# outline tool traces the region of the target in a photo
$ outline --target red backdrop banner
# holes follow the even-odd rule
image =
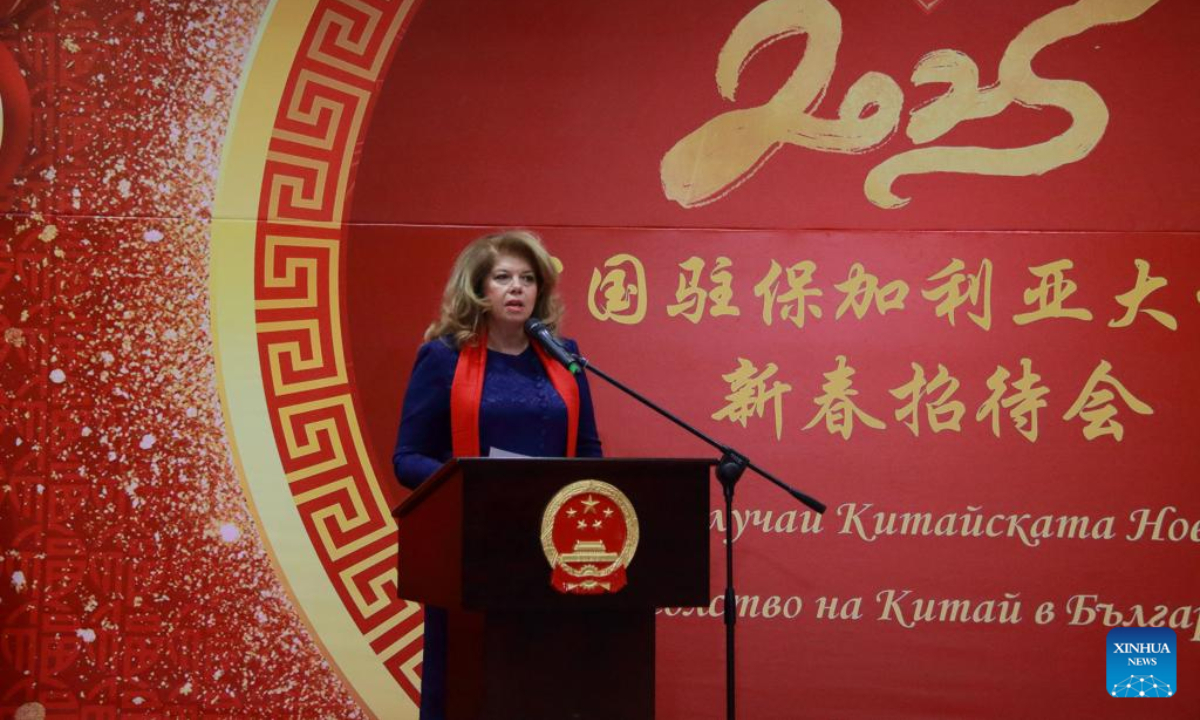
[[[3,709],[11,717],[416,717],[421,671],[421,608],[394,597],[394,527],[386,509],[404,498],[388,462],[408,373],[456,252],[473,237],[503,226],[537,230],[561,264],[566,332],[591,359],[830,506],[820,517],[750,475],[740,484],[733,525],[712,515],[713,601],[707,608],[663,608],[658,621],[658,717],[721,717],[723,612],[739,613],[739,703],[744,718],[1131,717],[1105,680],[1107,630],[1117,626],[1171,627],[1179,640],[1172,697],[1154,702],[1156,718],[1200,715],[1200,581],[1193,568],[1200,535],[1195,372],[1200,323],[1194,49],[1200,9],[1180,0],[974,2],[970,0],[803,0],[581,3],[351,0],[209,8],[80,0],[55,6],[18,3],[0,18],[0,180],[7,180],[0,255],[0,517]],[[706,447],[597,382],[596,415],[609,456],[705,456]],[[738,547],[737,609],[720,599],[724,541]]]

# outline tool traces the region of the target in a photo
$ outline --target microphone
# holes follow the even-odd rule
[[[525,332],[534,340],[552,357],[561,364],[573,374],[578,374],[581,370],[577,359],[562,346],[552,335],[549,328],[539,319],[531,317],[524,324]]]

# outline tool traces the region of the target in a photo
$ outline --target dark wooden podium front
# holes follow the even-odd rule
[[[710,461],[668,459],[469,459],[452,460],[394,511],[399,525],[399,596],[448,610],[447,720],[640,720],[654,717],[655,664],[655,608],[700,606],[709,604],[708,510]],[[551,569],[541,544],[543,510],[563,487],[580,480],[601,480],[619,489],[629,500],[637,515],[640,534],[637,550],[626,570],[627,586],[612,594],[588,595],[561,594],[550,585]]]

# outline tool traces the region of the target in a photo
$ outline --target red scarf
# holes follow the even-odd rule
[[[479,334],[474,343],[461,348],[451,389],[451,421],[453,454],[457,457],[477,457],[481,455],[479,430],[480,410],[487,359],[487,335],[485,330]],[[546,371],[552,385],[564,401],[567,411],[567,457],[575,457],[577,440],[580,401],[577,382],[570,372],[552,359],[547,354],[537,343],[533,343],[534,350]]]

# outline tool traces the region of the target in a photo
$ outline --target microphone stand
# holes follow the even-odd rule
[[[581,368],[591,372],[719,451],[721,455],[716,468],[716,475],[722,487],[724,500],[726,586],[724,594],[724,619],[726,648],[726,720],[735,720],[735,662],[737,609],[734,588],[734,550],[732,538],[733,519],[732,514],[735,487],[745,470],[749,468],[819,514],[823,514],[827,508],[823,503],[799,491],[753,463],[743,454],[707,435],[590,363],[585,357],[567,353]]]

